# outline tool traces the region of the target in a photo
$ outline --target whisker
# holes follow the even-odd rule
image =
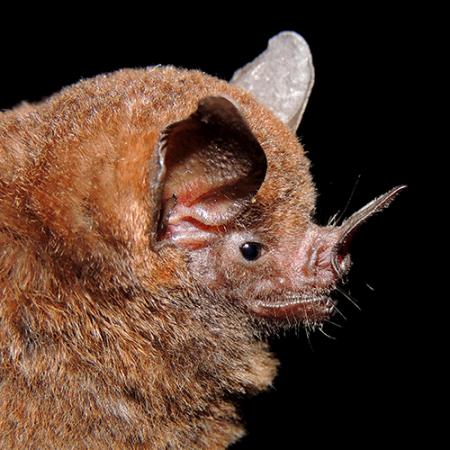
[[[339,324],[335,322],[328,319],[326,319],[325,322],[338,328],[343,328],[342,325]]]
[[[356,300],[348,293],[338,287],[336,287],[336,290],[342,295],[346,298],[360,311],[361,311],[361,307],[358,305]]]
[[[318,330],[326,337],[333,340],[336,340],[336,337],[332,336],[328,334],[324,331],[322,326],[321,326],[317,328],[319,329]]]
[[[339,223],[342,219],[347,211],[355,192],[360,180],[361,174],[358,174],[358,175],[355,182],[349,197],[346,204],[344,208],[337,218],[336,219],[335,223]]]
[[[346,322],[347,318],[337,306],[335,302],[333,306],[333,311],[337,311],[335,312],[338,313],[343,319],[344,320],[345,320]]]
[[[309,347],[311,351],[314,351],[311,340],[311,338],[309,329],[309,325],[307,323],[304,328],[306,335]]]
[[[305,325],[304,327],[310,349],[312,351],[314,351],[311,340],[310,331],[310,322],[307,311],[305,309],[305,314],[306,318]]]
[[[327,226],[334,226],[336,223],[336,218],[337,218],[339,214],[339,209],[337,212],[330,217],[328,221]]]
[[[375,292],[375,288],[370,285],[367,283],[364,284],[373,292]]]

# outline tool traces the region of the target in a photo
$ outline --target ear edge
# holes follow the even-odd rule
[[[164,186],[167,176],[166,158],[177,133],[190,128],[197,130],[199,122],[209,131],[216,129],[251,144],[247,147],[254,148],[254,155],[246,155],[253,158],[251,163],[258,168],[256,181],[251,184],[247,178],[242,182],[242,186],[249,191],[236,194],[236,205],[233,204],[233,195],[229,199],[224,193],[224,200],[228,201],[228,205],[222,202],[223,209],[235,205],[234,209],[228,210],[229,216],[220,213],[220,194],[222,190],[230,196],[226,182],[214,187],[219,196],[211,203],[217,202],[219,210],[211,223],[206,220],[203,227],[198,227],[202,238],[207,237],[212,239],[218,233],[227,229],[226,224],[238,215],[238,210],[248,206],[250,201],[246,202],[245,198],[255,195],[264,180],[267,168],[267,161],[263,150],[235,103],[225,97],[211,96],[199,100],[198,109],[185,119],[168,125],[161,133],[155,149],[155,156],[152,161],[156,169],[156,174],[151,184],[151,189],[154,209],[152,218],[151,243],[153,249],[158,250],[166,245],[174,243],[164,237],[169,226],[179,226],[179,224],[170,223],[171,210],[177,209],[177,195],[173,194],[174,203],[165,209],[163,196],[165,190]],[[202,223],[202,219],[198,217],[197,211],[192,209],[190,215],[186,214],[180,222],[185,222],[183,226],[187,234],[195,235],[191,225],[195,227],[197,222]],[[194,202],[201,200],[211,201],[212,195],[204,191]],[[183,242],[184,236],[174,238],[175,245]],[[185,239],[186,245],[177,245],[188,248],[193,248],[189,243],[189,239]],[[185,205],[180,205],[180,209],[186,209]],[[235,209],[237,214],[232,214]],[[177,230],[183,230],[180,226]]]
[[[295,133],[300,123],[313,87],[315,78],[314,69],[310,48],[303,37],[292,31],[284,31],[271,38],[266,49],[252,61],[236,71],[231,79],[230,83],[238,86],[254,95],[259,101],[267,107]],[[282,74],[286,72],[285,67],[290,65],[291,69],[289,79],[293,85],[292,90],[288,83],[284,83]],[[292,91],[297,95],[292,96]]]

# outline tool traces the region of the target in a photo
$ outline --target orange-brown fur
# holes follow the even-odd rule
[[[255,199],[254,208],[266,212],[264,226],[272,235],[302,228],[309,219],[316,198],[306,157],[294,134],[247,93],[200,72],[163,68],[125,70],[83,81],[36,105],[25,105],[0,114],[0,448],[223,448],[244,434],[234,407],[236,397],[268,388],[276,372],[276,362],[263,342],[257,337],[245,314],[216,304],[190,281],[185,251],[169,246],[153,251],[149,238],[156,200],[151,198],[149,184],[153,173],[152,156],[161,131],[170,123],[189,117],[203,97],[221,95],[235,100],[267,155],[268,175]]]

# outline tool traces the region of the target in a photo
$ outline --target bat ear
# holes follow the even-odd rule
[[[207,97],[200,101],[197,110],[186,119],[172,124],[163,131],[156,150],[156,173],[151,186],[153,192],[152,198],[156,200],[154,206],[154,226],[152,239],[154,248],[169,243],[186,248],[199,248],[207,245],[230,225],[237,215],[245,209],[261,185],[265,176],[267,165],[265,154],[243,117],[233,103],[222,97]]]
[[[235,72],[231,80],[232,83],[250,92],[263,104],[270,109],[293,131],[297,130],[307,103],[314,81],[314,69],[310,50],[305,40],[295,32],[282,32],[270,39],[268,44],[268,48],[254,60]]]

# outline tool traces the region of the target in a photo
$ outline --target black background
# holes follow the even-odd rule
[[[319,193],[317,219],[321,224],[345,205],[358,177],[359,182],[346,215],[399,183],[410,186],[390,208],[365,225],[353,243],[353,267],[347,288],[358,301],[360,312],[342,297],[338,306],[347,319],[337,316],[333,319],[341,328],[330,325],[324,329],[334,340],[315,332],[308,341],[304,333],[273,340],[273,348],[282,362],[273,390],[241,403],[249,435],[233,448],[309,448],[316,444],[328,449],[340,445],[355,445],[360,448],[417,443],[424,437],[429,445],[434,433],[427,422],[432,412],[422,403],[430,396],[430,358],[426,342],[425,322],[431,320],[419,292],[420,278],[414,275],[413,267],[417,267],[419,203],[425,181],[422,160],[428,139],[422,135],[425,111],[421,105],[428,55],[425,27],[429,20],[420,10],[395,12],[380,6],[361,10],[356,7],[310,12],[298,5],[297,12],[244,17],[240,11],[203,11],[204,17],[172,12],[150,13],[124,11],[120,18],[93,17],[90,12],[79,11],[74,21],[69,24],[69,12],[61,19],[24,25],[20,16],[10,20],[11,30],[2,30],[0,108],[9,108],[23,100],[36,101],[79,79],[121,68],[165,64],[199,69],[228,80],[234,71],[264,50],[268,39],[279,31],[294,30],[303,35],[310,45],[316,70],[316,84],[298,133],[312,161],[312,169]]]

